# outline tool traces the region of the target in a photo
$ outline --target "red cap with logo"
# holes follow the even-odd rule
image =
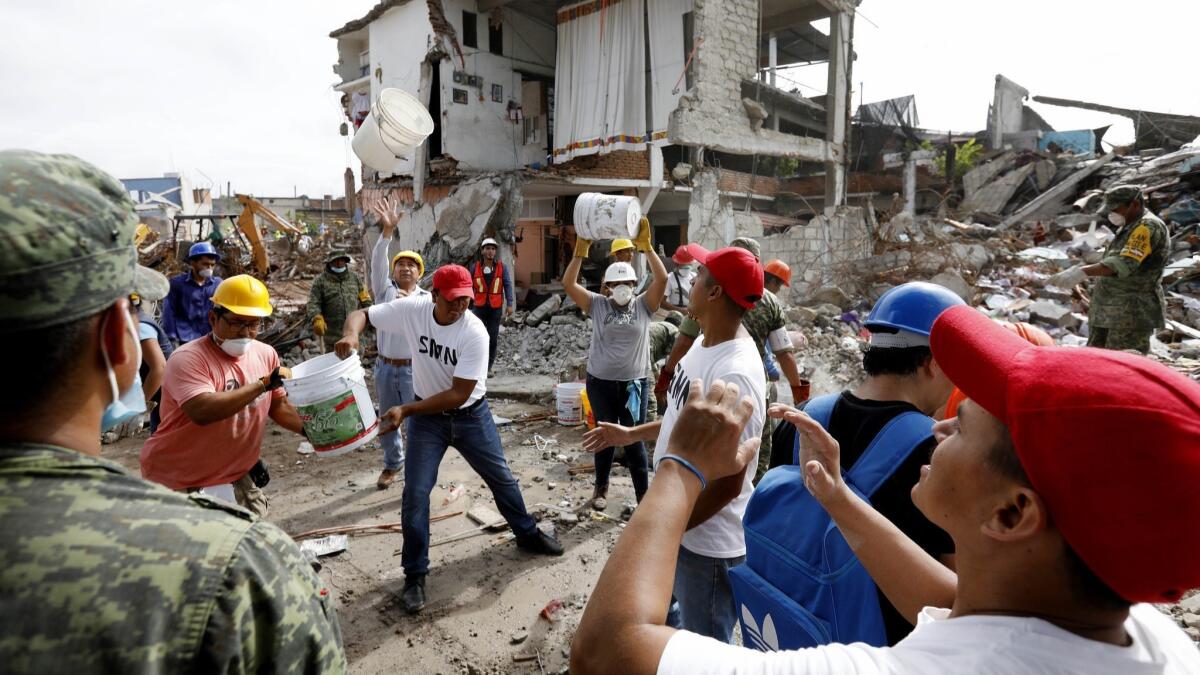
[[[441,297],[447,300],[453,300],[463,297],[472,297],[473,291],[471,275],[465,267],[451,264],[443,266],[437,269],[433,276],[433,289],[437,291]]]
[[[751,252],[739,247],[727,247],[711,252],[697,244],[688,244],[685,249],[697,262],[706,267],[711,275],[735,303],[745,308],[751,308],[763,296],[764,288],[763,268]]]
[[[1067,542],[1097,576],[1128,602],[1174,602],[1186,590],[1200,585],[1200,537],[1195,536],[1200,510],[1195,486],[1200,485],[1200,384],[1145,357],[1102,349],[1034,346],[969,306],[948,308],[935,322],[930,337],[933,354],[941,368],[966,395],[1006,425],[1019,458],[1032,486],[1048,505],[1051,518]]]

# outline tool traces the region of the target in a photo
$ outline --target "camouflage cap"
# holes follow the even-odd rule
[[[121,183],[95,166],[71,155],[52,155],[23,150],[0,151],[0,331],[8,332],[64,324],[96,314],[133,289],[137,259],[133,239],[138,222],[133,204]]]
[[[738,247],[748,251],[757,259],[761,259],[761,249],[760,245],[755,239],[748,237],[737,237],[730,242],[730,246]]]
[[[334,250],[329,253],[325,260],[326,265],[327,264],[331,263],[340,258],[345,258],[352,262],[353,260],[351,255],[347,251],[341,250]]]
[[[1104,201],[1100,211],[1101,215],[1106,215],[1115,208],[1125,206],[1141,196],[1142,190],[1141,186],[1125,184],[1111,187],[1104,194]]]
[[[170,282],[165,276],[153,269],[138,265],[135,271],[133,290],[142,300],[151,301],[157,301],[163,299],[169,294]]]

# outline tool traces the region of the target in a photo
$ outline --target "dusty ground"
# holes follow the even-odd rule
[[[427,610],[413,619],[403,612],[399,600],[403,582],[399,553],[401,534],[353,535],[346,552],[323,559],[322,577],[334,589],[346,647],[353,672],[487,673],[564,672],[568,662],[568,646],[592,587],[622,526],[619,521],[624,504],[633,502],[632,485],[625,470],[615,466],[607,512],[613,519],[595,519],[588,508],[593,480],[590,469],[571,477],[568,466],[591,463],[591,455],[580,449],[581,431],[546,420],[512,424],[500,430],[506,453],[531,512],[539,513],[542,528],[554,527],[567,552],[560,558],[537,557],[518,550],[504,533],[490,533],[439,545],[437,540],[476,528],[463,514],[431,525],[431,569],[427,584]],[[271,425],[261,451],[270,469],[270,520],[292,534],[323,527],[400,521],[401,482],[379,491],[374,484],[381,467],[381,450],[375,445],[332,459],[298,454],[296,449],[303,438]],[[474,505],[496,507],[489,491],[456,451],[447,452],[431,502],[433,515],[465,511]],[[136,471],[144,434],[104,447],[104,455]],[[494,414],[515,419],[550,412],[548,406],[492,398]],[[543,607],[556,598],[564,604],[553,624],[538,618]],[[443,503],[456,483],[465,486],[465,493],[450,504]],[[540,450],[532,440],[535,434],[554,442]],[[538,503],[580,513],[578,518],[544,507]],[[524,654],[532,659],[513,661]]]

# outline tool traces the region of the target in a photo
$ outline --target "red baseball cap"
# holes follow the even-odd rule
[[[1194,536],[1200,515],[1196,486],[1200,484],[1200,384],[1147,358],[1103,349],[1035,346],[970,307],[950,307],[935,321],[930,337],[933,354],[941,368],[964,393],[1007,426],[1018,457],[1034,489],[1045,499],[1054,523],[1068,543],[1098,577],[1129,602],[1174,602],[1188,589],[1200,586],[1200,538]]]
[[[433,275],[433,289],[437,291],[441,297],[447,300],[453,300],[463,297],[473,297],[473,289],[471,276],[467,269],[459,265],[450,264],[438,268]]]
[[[761,264],[750,252],[738,247],[727,247],[711,252],[695,243],[686,245],[686,250],[696,261],[705,266],[713,277],[735,303],[745,308],[751,308],[763,296],[764,288],[763,270]]]
[[[678,264],[683,265],[689,264],[694,261],[693,257],[688,251],[686,245],[682,245],[677,248],[672,257],[673,261]]]

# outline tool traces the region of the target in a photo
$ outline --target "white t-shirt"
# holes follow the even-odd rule
[[[689,266],[679,268],[668,274],[668,279],[665,294],[666,301],[673,305],[686,308],[688,304],[688,297],[697,274],[695,268]]]
[[[750,396],[754,403],[754,413],[739,439],[760,438],[765,419],[766,379],[762,361],[754,341],[743,329],[736,338],[711,347],[705,347],[703,333],[678,364],[668,389],[666,410],[661,412],[662,422],[654,453],[655,466],[668,449],[670,436],[680,411],[686,403],[691,380],[701,378],[705,390],[716,380],[737,384],[743,396]],[[753,488],[754,468],[757,464],[757,455],[748,467],[740,494],[710,519],[684,533],[682,546],[695,554],[715,558],[734,558],[744,555],[746,550],[742,518]]]
[[[971,616],[949,619],[950,609],[925,607],[912,634],[891,648],[870,647],[862,643],[829,645],[794,651],[765,653],[724,643],[692,633],[680,631],[671,638],[659,662],[658,675],[772,674],[795,675],[1019,674],[1028,675],[1180,675],[1200,673],[1200,651],[1175,623],[1150,605],[1134,605],[1124,626],[1134,642],[1126,648],[1083,638],[1040,619],[1008,616]]]
[[[380,236],[372,250],[371,265],[372,290],[377,304],[384,304],[397,298],[397,288],[391,278],[391,268],[388,256],[391,239]],[[377,347],[380,355],[393,359],[411,359],[411,351],[405,338],[398,333],[382,330],[377,328]],[[429,295],[428,291],[416,286],[409,295]]]
[[[488,335],[482,323],[469,311],[453,324],[446,326],[438,324],[434,318],[434,301],[430,294],[400,298],[384,304],[374,305],[368,309],[370,323],[379,330],[402,334],[407,342],[412,355],[413,385],[415,395],[426,399],[451,388],[455,377],[476,382],[474,389],[462,408],[470,406],[485,396],[488,355]]]

